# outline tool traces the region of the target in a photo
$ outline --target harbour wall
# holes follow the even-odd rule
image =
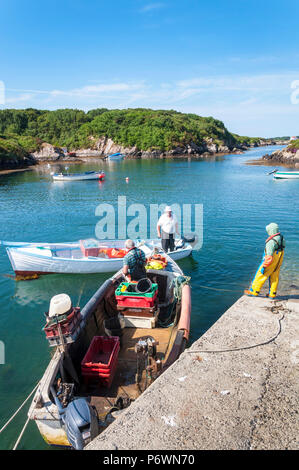
[[[296,292],[272,301],[264,297],[254,298],[243,296],[230,308],[221,317],[205,334],[192,344],[169,369],[165,372],[101,434],[87,446],[85,450],[171,450],[216,449],[220,450],[277,449],[298,449],[299,422],[298,418],[299,400],[298,385],[299,379],[299,297]]]

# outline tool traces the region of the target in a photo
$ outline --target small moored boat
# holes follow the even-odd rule
[[[121,306],[118,302],[119,294],[124,288],[123,275],[120,271],[102,285],[80,312],[79,308],[72,308],[70,299],[64,294],[52,298],[46,324],[44,331],[50,346],[56,347],[56,351],[49,363],[39,384],[27,416],[36,423],[41,435],[48,444],[62,446],[71,446],[76,449],[82,449],[120,415],[123,409],[130,405],[141,393],[179,357],[186,345],[189,334],[191,310],[191,294],[188,280],[173,260],[167,256],[167,265],[161,270],[149,269],[146,281],[151,283],[152,297],[144,297],[148,294],[137,297],[138,307]],[[123,303],[128,303],[125,296]]]
[[[91,180],[99,180],[101,181],[105,179],[105,174],[103,171],[99,172],[91,171],[87,171],[89,172],[81,173],[54,173],[52,176],[54,181],[72,181]]]
[[[299,171],[277,171],[275,172],[274,173],[274,179],[299,179]]]
[[[118,161],[123,159],[124,157],[125,156],[121,153],[115,153],[107,156],[109,162],[110,161]]]
[[[13,269],[16,275],[24,277],[28,276],[55,273],[80,273],[84,274],[91,273],[111,273],[116,272],[122,267],[123,261],[126,251],[124,248],[124,240],[108,240],[102,241],[94,239],[87,239],[76,242],[66,243],[27,243],[3,241],[2,244],[6,246],[6,250]],[[190,255],[193,249],[193,245],[196,241],[196,236],[185,238],[175,241],[175,251],[168,253],[172,258],[177,261]],[[136,244],[144,251],[146,255],[150,254],[154,247],[161,248],[161,239],[144,241],[136,240]]]

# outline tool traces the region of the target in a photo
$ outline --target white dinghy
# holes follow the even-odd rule
[[[71,181],[90,180],[99,180],[101,181],[105,179],[105,173],[101,171],[102,172],[88,171],[90,172],[80,173],[54,173],[52,176],[54,181]]]
[[[126,253],[124,246],[124,240],[109,240],[101,241],[94,239],[88,239],[76,242],[64,243],[27,243],[3,241],[2,243],[6,248],[12,267],[16,275],[24,277],[34,275],[57,273],[80,273],[84,274],[95,273],[117,272],[123,266],[123,259]],[[176,240],[175,245],[175,250],[167,254],[174,260],[177,261],[190,255],[193,249],[193,245],[196,240],[196,236],[192,237]],[[150,255],[154,248],[161,248],[161,240],[157,239],[156,240],[136,241],[136,245],[144,251],[146,256]]]

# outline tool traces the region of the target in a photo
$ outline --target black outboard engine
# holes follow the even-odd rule
[[[63,408],[59,399],[55,396],[55,402],[58,408],[62,425],[65,430],[69,442],[75,450],[83,450],[84,447],[99,434],[99,424],[97,415],[93,407],[91,407],[85,398],[81,398],[75,399],[68,404],[66,408]]]
[[[198,238],[197,234],[187,234],[183,236],[182,237],[182,238],[176,242],[175,246],[175,250],[181,249],[185,247],[186,243],[187,244],[192,246],[192,249],[196,244],[198,242]]]
[[[198,238],[197,234],[187,234],[181,238],[186,243],[190,244],[193,247],[198,242]]]
[[[184,242],[183,238],[179,239],[179,240],[175,242],[175,250],[178,250],[184,248],[185,244],[185,240]]]

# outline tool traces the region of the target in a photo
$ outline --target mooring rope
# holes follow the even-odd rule
[[[27,397],[21,405],[11,417],[0,430],[0,434],[3,431],[14,418],[23,407],[28,400],[36,390],[38,388],[39,382],[38,383]]]
[[[13,448],[13,450],[16,450],[21,440],[27,426],[29,422],[29,419],[31,418],[28,417],[24,426],[22,429],[22,430]]]
[[[243,289],[245,289],[245,287],[242,289],[235,290],[229,289],[224,289],[212,287],[210,286],[198,285],[198,287],[202,288],[209,289],[217,291],[230,292],[242,292]]]
[[[271,338],[270,339],[260,343],[252,345],[229,349],[217,350],[187,350],[184,352],[189,353],[219,353],[232,352],[250,349],[261,346],[266,345],[272,342],[278,337],[282,330],[281,323],[284,318],[284,314],[282,314],[282,316],[277,320],[279,325],[277,333]]]

